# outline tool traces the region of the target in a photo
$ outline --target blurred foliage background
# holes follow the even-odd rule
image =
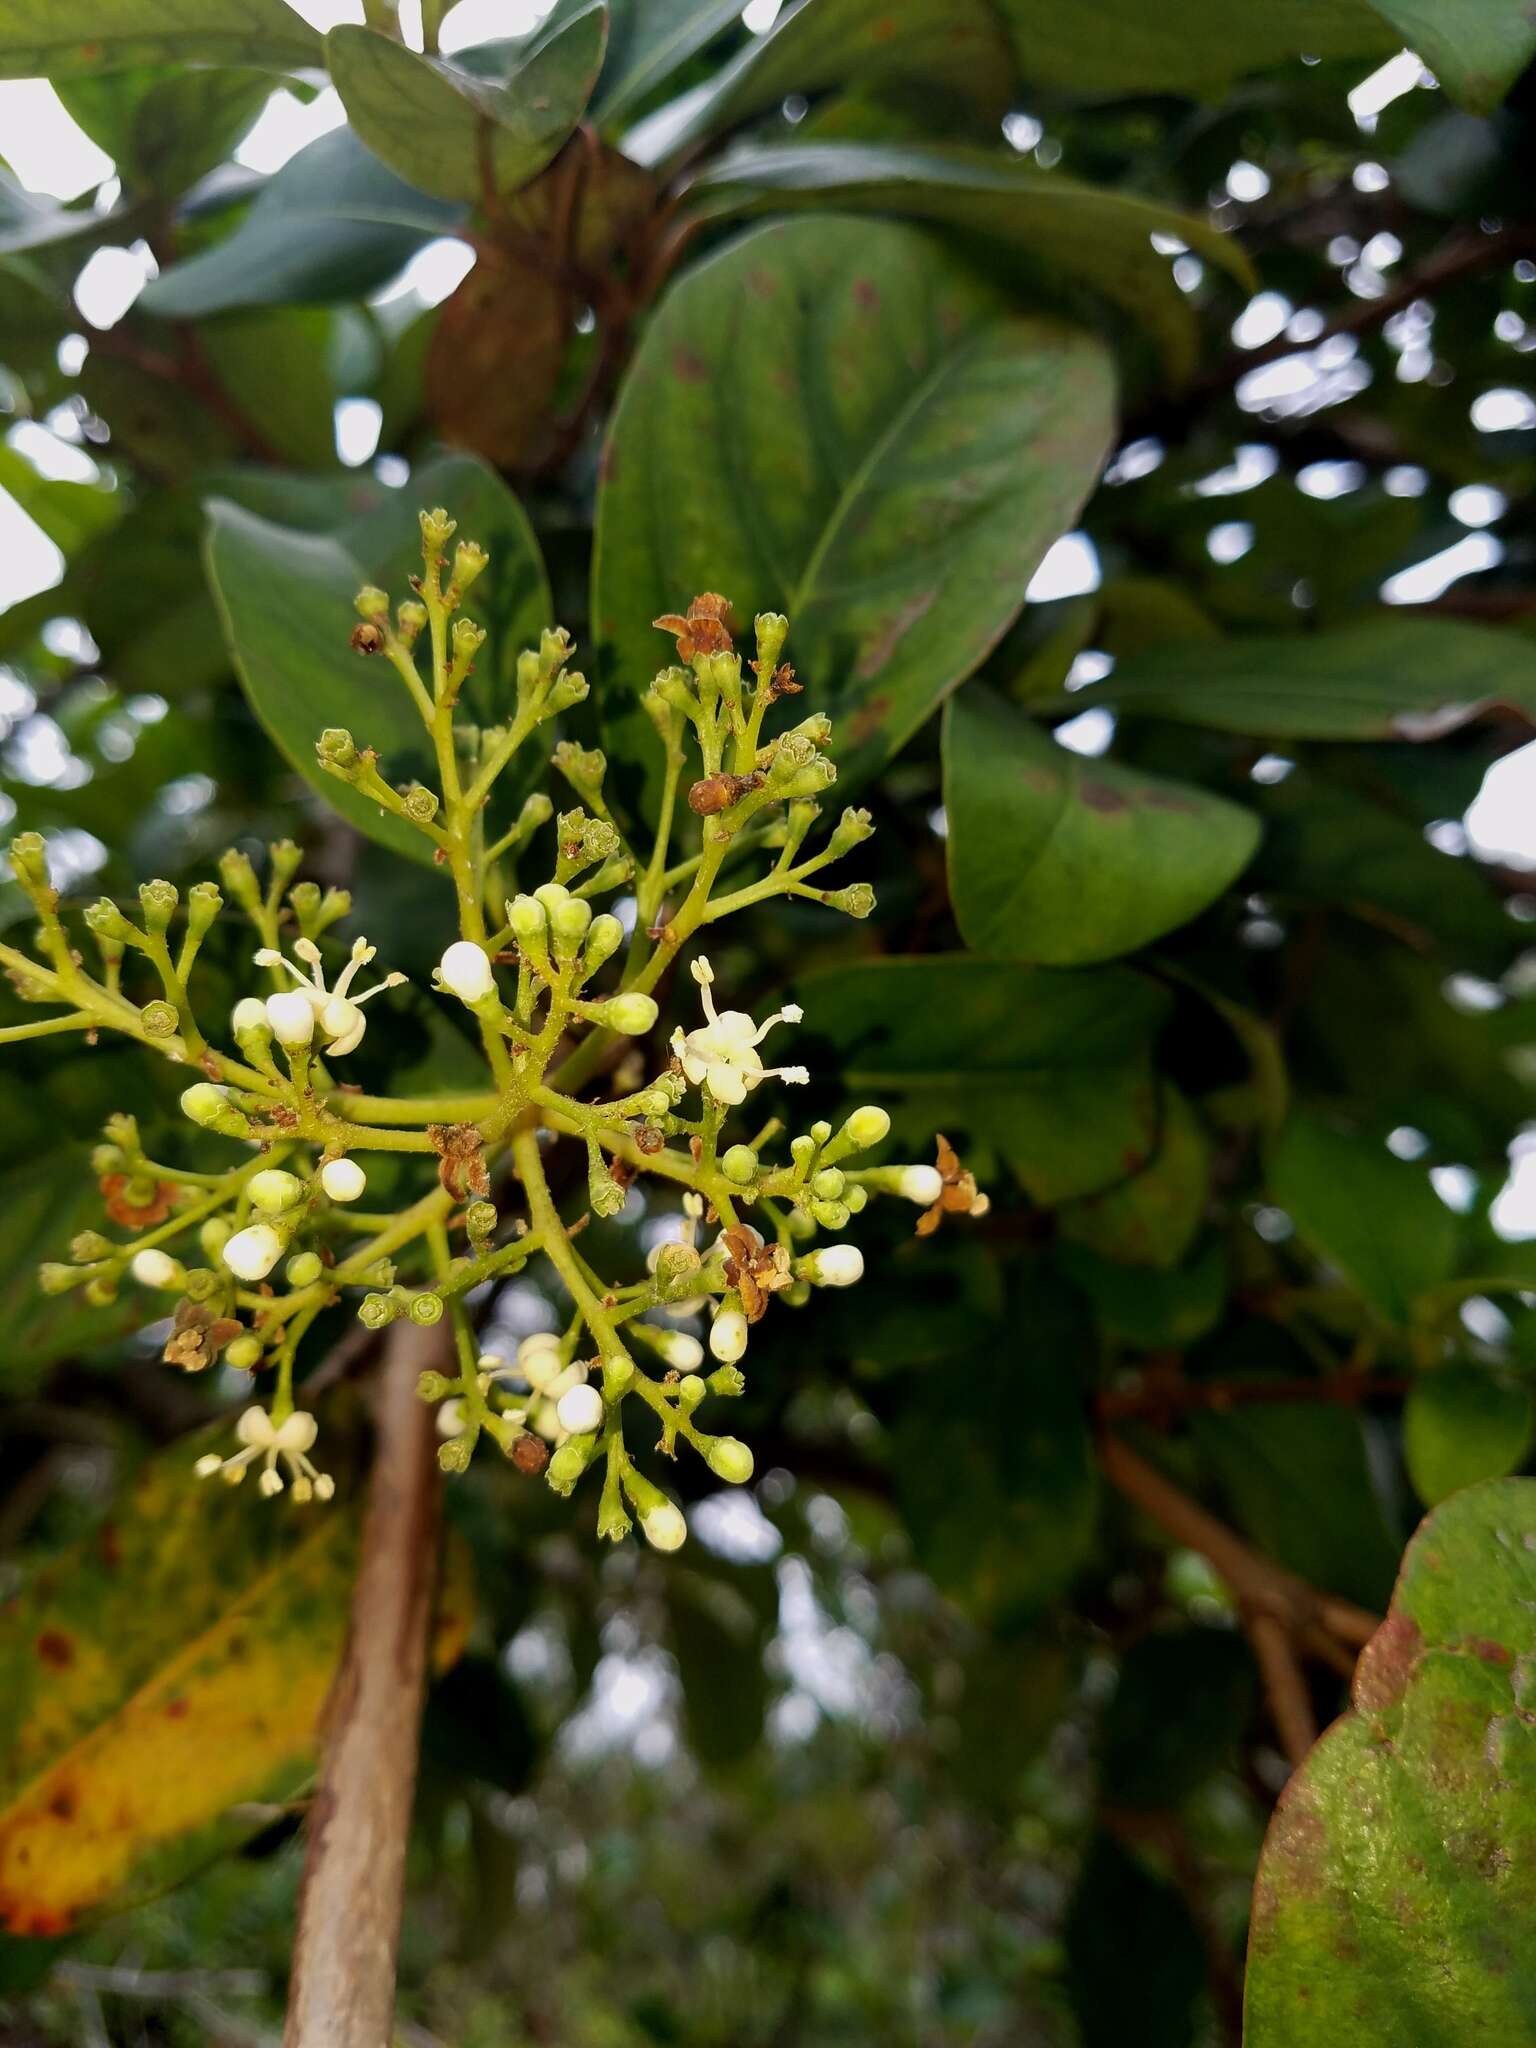
[[[254,513],[290,558],[408,542],[428,465],[483,507],[517,494],[597,689],[572,731],[607,748],[643,808],[633,701],[666,649],[645,622],[704,588],[791,612],[807,706],[839,717],[845,781],[880,827],[859,858],[880,906],[866,925],[769,905],[718,969],[749,1000],[794,986],[825,1114],[887,1099],[907,1140],[942,1129],[994,1199],[984,1224],[916,1242],[886,1219],[863,1288],[764,1329],[741,1422],[762,1475],[751,1493],[698,1499],[684,1559],[598,1551],[584,1517],[484,1459],[450,1490],[464,1624],[429,1701],[401,1972],[402,2043],[811,2048],[830,2042],[1184,2048],[1238,2040],[1253,1870],[1276,1797],[1313,1729],[1330,1721],[1419,1514],[1464,1485],[1524,1469],[1533,1438],[1532,961],[1536,232],[1529,206],[1532,23],[1506,0],[1023,4],[1025,0],[626,0],[465,2],[400,24],[371,0],[367,25],[268,0],[0,0],[0,72],[0,141],[18,173],[0,181],[0,805],[49,838],[56,879],[77,899],[205,875],[219,850],[291,836],[419,988],[444,942],[438,886],[327,810],[307,747],[350,671],[346,613],[274,681],[236,672],[202,542],[210,500]],[[96,1312],[36,1293],[34,1267],[101,1215],[87,1148],[109,1112],[169,1113],[172,1082],[124,1048],[41,1039],[0,1065],[0,1492],[8,1776],[0,1789],[1,2025],[14,2043],[263,2043],[279,2027],[315,1719],[345,1615],[346,1552],[239,1510],[187,1523],[185,1437],[237,1399],[237,1378],[173,1380],[133,1301]],[[29,1786],[68,1767],[90,1785],[191,1784],[149,1830],[96,1848],[91,1912],[19,1862]],[[219,1774],[213,1705],[167,1751],[144,1703],[176,1704],[184,1660],[255,1601],[275,1732],[248,1779]],[[420,993],[354,1077],[423,1087],[453,1059]],[[639,1197],[591,1234],[609,1269],[635,1268],[676,1219]],[[489,1343],[552,1323],[556,1306],[519,1281],[482,1306]],[[1448,1874],[1474,1927],[1509,1909],[1483,1862]],[[95,146],[73,192],[47,193],[55,135]],[[1321,1998],[1328,2039],[1420,2038],[1366,2030]],[[214,965],[241,992],[235,938]]]

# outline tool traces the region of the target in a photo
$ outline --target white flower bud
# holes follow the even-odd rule
[[[592,1433],[602,1425],[604,1411],[602,1397],[597,1388],[585,1383],[571,1388],[560,1397],[557,1406],[557,1418],[562,1428],[573,1435]]]
[[[495,983],[490,961],[482,946],[466,939],[450,944],[442,956],[437,969],[438,979],[445,988],[469,1005],[479,1001],[494,991]]]
[[[538,1332],[522,1340],[518,1347],[516,1362],[518,1373],[534,1391],[544,1391],[547,1386],[561,1371],[560,1354],[562,1340],[553,1332]]]
[[[359,1199],[366,1187],[366,1175],[362,1167],[348,1156],[329,1160],[321,1167],[319,1178],[321,1187],[326,1196],[333,1201],[345,1203]]]
[[[182,1269],[177,1261],[162,1250],[151,1248],[139,1251],[130,1262],[131,1275],[139,1284],[152,1289],[170,1289],[180,1285],[183,1277]]]
[[[294,1204],[303,1194],[303,1184],[296,1176],[282,1169],[270,1168],[257,1173],[248,1184],[247,1192],[253,1206],[268,1214],[277,1214]]]
[[[236,1003],[231,1014],[231,1030],[237,1038],[243,1033],[253,1031],[265,1032],[269,1028],[266,1007],[263,1001],[256,997],[246,997]]]
[[[798,1269],[800,1276],[822,1286],[845,1287],[857,1283],[863,1275],[864,1265],[863,1254],[857,1246],[849,1244],[832,1244],[810,1254],[800,1262]]]
[[[685,1373],[694,1371],[703,1360],[704,1352],[699,1340],[690,1334],[679,1331],[658,1331],[655,1341],[655,1349],[669,1367]]]
[[[316,1020],[314,1007],[308,996],[296,991],[286,991],[267,997],[264,1008],[267,1022],[274,1036],[285,1049],[299,1050],[310,1045],[314,1035]]]
[[[236,1232],[223,1246],[222,1257],[228,1269],[240,1279],[255,1283],[264,1279],[282,1255],[285,1243],[277,1230],[265,1223],[257,1223]]]
[[[641,1517],[642,1530],[651,1545],[661,1551],[674,1551],[680,1548],[686,1539],[688,1531],[685,1519],[681,1511],[669,1502],[652,1509]]]
[[[897,1183],[897,1192],[907,1199],[926,1208],[941,1197],[944,1183],[936,1166],[917,1164],[901,1169]]]
[[[881,1143],[889,1133],[891,1120],[887,1111],[876,1105],[865,1105],[853,1111],[844,1124],[843,1130],[851,1145],[860,1150],[869,1149]]]
[[[434,1417],[436,1434],[445,1440],[461,1435],[466,1427],[463,1401],[457,1397],[441,1402]]]
[[[709,1350],[718,1362],[728,1364],[735,1363],[744,1355],[748,1341],[748,1325],[745,1316],[738,1310],[725,1310],[716,1315],[709,1332]]]
[[[706,1461],[715,1475],[730,1484],[743,1485],[751,1479],[754,1468],[753,1454],[747,1445],[732,1437],[722,1437],[715,1440],[706,1454]]]

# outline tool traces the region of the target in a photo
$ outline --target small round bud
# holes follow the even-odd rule
[[[592,920],[591,906],[584,898],[569,896],[551,908],[549,915],[550,932],[557,957],[563,961],[574,959],[580,950]]]
[[[348,1157],[327,1160],[321,1167],[319,1175],[320,1186],[327,1197],[334,1202],[349,1203],[360,1198],[366,1187],[366,1175],[363,1168],[354,1160]]]
[[[201,1226],[198,1233],[199,1243],[205,1255],[212,1260],[219,1259],[224,1246],[233,1232],[234,1226],[226,1216],[209,1217]]]
[[[703,1402],[708,1389],[705,1379],[697,1373],[688,1373],[679,1382],[676,1389],[678,1400],[685,1410],[691,1411]]]
[[[49,1261],[42,1263],[37,1270],[38,1285],[45,1295],[58,1295],[64,1293],[74,1286],[79,1276],[74,1268],[61,1262]]]
[[[376,586],[368,585],[359,590],[354,600],[354,606],[360,618],[377,623],[388,618],[390,601],[387,593]]]
[[[544,905],[534,896],[521,894],[507,901],[505,908],[508,922],[515,937],[524,945],[539,949],[544,945],[547,934],[547,918]]]
[[[709,1348],[713,1357],[721,1363],[732,1364],[742,1357],[747,1347],[749,1330],[746,1318],[739,1310],[725,1309],[716,1315],[709,1332]]]
[[[602,1021],[611,1028],[625,1035],[640,1036],[649,1032],[655,1025],[658,1013],[657,1003],[650,996],[634,991],[616,996],[603,1006]]]
[[[817,1224],[823,1229],[838,1230],[844,1228],[849,1220],[850,1213],[845,1203],[839,1200],[817,1200],[812,1202],[812,1214]]]
[[[869,1149],[881,1143],[889,1133],[891,1120],[887,1110],[876,1105],[865,1105],[855,1110],[844,1123],[842,1134],[852,1147],[858,1150]]]
[[[174,1035],[179,1028],[180,1020],[177,1008],[166,1000],[153,1000],[145,1005],[140,1013],[140,1021],[146,1033],[153,1037],[165,1038]]]
[[[435,818],[440,805],[436,794],[422,784],[415,784],[403,792],[402,801],[406,816],[418,824],[430,824]]]
[[[293,1174],[279,1168],[269,1168],[256,1173],[246,1187],[252,1205],[266,1214],[275,1215],[292,1206],[303,1195],[303,1183]]]
[[[585,971],[589,975],[595,973],[622,946],[624,935],[623,926],[617,917],[605,912],[594,917],[588,931],[584,956]]]
[[[463,1435],[468,1427],[462,1399],[454,1398],[443,1401],[434,1419],[434,1426],[440,1438],[447,1439]]]
[[[842,1197],[847,1186],[845,1174],[835,1166],[819,1170],[811,1181],[811,1191],[820,1201],[836,1201]]]
[[[556,1449],[550,1459],[546,1474],[547,1483],[559,1495],[569,1495],[587,1468],[598,1439],[588,1434],[573,1438]]]
[[[419,1398],[428,1402],[436,1402],[448,1396],[453,1390],[455,1383],[440,1373],[431,1370],[422,1372],[417,1381],[416,1392]]]
[[[706,1454],[706,1461],[714,1475],[730,1484],[743,1485],[751,1479],[754,1468],[753,1454],[746,1444],[732,1437],[721,1437],[714,1440]]]
[[[225,1363],[237,1370],[252,1371],[259,1364],[263,1354],[262,1344],[255,1336],[248,1333],[232,1339],[223,1353]]]
[[[290,1258],[285,1267],[285,1278],[290,1286],[297,1289],[307,1288],[319,1280],[324,1270],[323,1263],[318,1254],[312,1251],[304,1251]]]
[[[907,1199],[923,1207],[928,1207],[941,1198],[944,1184],[938,1169],[930,1165],[916,1164],[900,1169],[896,1192]]]
[[[556,1412],[561,1428],[573,1435],[591,1433],[602,1425],[604,1411],[602,1396],[595,1386],[583,1384],[571,1388],[560,1397]]]
[[[857,1246],[849,1244],[834,1244],[809,1254],[798,1263],[797,1272],[817,1286],[846,1287],[859,1282],[864,1270],[863,1254]]]
[[[702,1361],[704,1354],[703,1347],[696,1337],[681,1331],[657,1331],[655,1341],[655,1349],[669,1367],[680,1372],[693,1372]]]
[[[203,1082],[191,1085],[180,1097],[181,1109],[193,1122],[224,1135],[244,1137],[250,1134],[249,1120],[229,1101],[229,1090],[211,1083]]]
[[[226,1267],[238,1278],[250,1282],[263,1280],[280,1258],[284,1248],[283,1239],[277,1230],[267,1223],[257,1223],[235,1232],[224,1245],[221,1256]]]
[[[397,1305],[387,1294],[375,1292],[365,1296],[357,1311],[358,1320],[369,1330],[381,1330],[394,1321],[399,1312]]]
[[[412,645],[428,622],[427,608],[419,600],[409,599],[401,602],[396,611],[397,631],[407,647]]]
[[[758,1156],[750,1147],[743,1144],[730,1146],[720,1159],[720,1166],[727,1178],[739,1185],[748,1185],[755,1177],[758,1167]]]
[[[458,1435],[440,1444],[437,1453],[437,1461],[441,1470],[449,1474],[460,1474],[467,1470],[473,1454],[473,1445],[467,1435]]]
[[[538,1332],[524,1339],[519,1344],[516,1356],[517,1372],[535,1392],[544,1392],[562,1371],[561,1340],[554,1332]]]
[[[179,1262],[162,1250],[150,1248],[138,1252],[131,1261],[129,1270],[132,1276],[140,1285],[157,1290],[166,1290],[179,1287],[183,1276]]]
[[[245,997],[236,1003],[231,1013],[231,1030],[237,1040],[246,1034],[259,1034],[265,1036],[270,1032],[264,1000],[257,997]]]
[[[482,1250],[488,1243],[497,1226],[498,1214],[494,1203],[486,1198],[469,1203],[465,1210],[464,1217],[467,1234],[472,1245]]]
[[[641,1515],[641,1527],[649,1543],[660,1551],[669,1552],[678,1550],[686,1539],[688,1531],[685,1519],[680,1509],[667,1501]]]
[[[287,1050],[300,1050],[308,1047],[313,1038],[316,1024],[315,1010],[309,998],[298,990],[276,993],[266,999],[265,1012],[269,1027],[280,1044]]]
[[[444,1314],[444,1303],[441,1296],[432,1291],[424,1291],[411,1297],[408,1312],[411,1320],[419,1326],[430,1327],[439,1322]]]
[[[114,1274],[98,1274],[88,1281],[83,1291],[85,1300],[89,1305],[98,1307],[111,1305],[118,1297],[118,1281]],[[58,1288],[50,1289],[44,1280],[43,1292],[58,1292]],[[40,1280],[48,1268],[40,1269]],[[62,1268],[66,1273],[71,1269]]]
[[[483,947],[471,941],[461,940],[453,943],[444,952],[438,966],[437,977],[442,986],[469,1005],[482,1000],[494,991],[495,983],[490,961]]]

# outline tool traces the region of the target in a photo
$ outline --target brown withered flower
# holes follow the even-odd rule
[[[724,1268],[725,1277],[741,1298],[743,1312],[750,1324],[759,1321],[765,1312],[770,1295],[789,1286],[793,1278],[788,1253],[781,1243],[766,1244],[760,1235],[748,1226],[736,1225],[721,1233],[727,1252]]]
[[[480,1132],[473,1123],[435,1124],[427,1127],[427,1134],[440,1156],[439,1177],[442,1187],[457,1200],[487,1197],[490,1191],[490,1178],[484,1159]]]
[[[174,1183],[152,1181],[148,1176],[111,1173],[101,1176],[99,1184],[107,1216],[114,1222],[130,1228],[144,1229],[165,1221],[171,1214],[179,1199],[179,1190]]]
[[[694,782],[687,791],[687,803],[696,814],[704,816],[714,815],[731,807],[745,795],[761,787],[765,779],[762,773],[754,771],[744,775],[721,772]]]
[[[189,1372],[201,1371],[215,1363],[222,1350],[240,1333],[242,1326],[237,1319],[217,1315],[209,1308],[184,1299],[177,1304],[172,1330],[162,1350],[163,1361]]]
[[[916,1235],[927,1236],[935,1232],[946,1214],[970,1214],[979,1218],[990,1208],[989,1198],[979,1190],[975,1176],[962,1168],[958,1156],[944,1135],[940,1132],[936,1137],[936,1164],[943,1186],[939,1198],[920,1215],[916,1225]]]
[[[695,655],[732,652],[733,642],[727,623],[730,609],[729,599],[715,593],[703,593],[691,599],[686,615],[664,614],[653,621],[654,627],[676,636],[679,655],[684,660],[692,660]]]

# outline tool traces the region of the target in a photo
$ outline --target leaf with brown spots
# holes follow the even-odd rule
[[[358,1476],[339,1475],[352,1504],[302,1508],[194,1478],[191,1467],[199,1450],[228,1444],[227,1426],[152,1458],[101,1532],[41,1569],[0,1618],[0,1929],[19,1935],[59,1934],[82,1919],[165,1887],[247,1837],[260,1822],[249,1806],[293,1799],[313,1772],[321,1713],[342,1648],[356,1548]],[[438,1627],[438,1662],[451,1662],[463,1646],[471,1600],[465,1568],[450,1554]]]
[[[1536,1636],[1536,1480],[1485,1481],[1456,1495],[1424,1521],[1405,1554],[1390,1614],[1359,1660],[1352,1709],[1326,1733],[1281,1795],[1260,1863],[1249,1945],[1246,2048],[1444,2048],[1474,2040],[1491,2048],[1526,2048],[1536,2031]]]

